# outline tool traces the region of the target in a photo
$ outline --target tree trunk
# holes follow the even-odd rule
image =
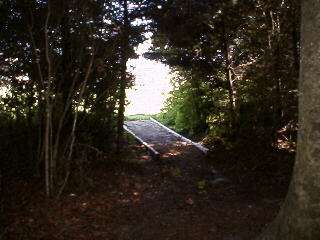
[[[3,237],[5,230],[5,225],[6,217],[5,212],[6,214],[5,207],[4,197],[5,195],[4,186],[4,182],[2,170],[2,166],[0,164],[0,240],[2,235]]]
[[[300,130],[299,129],[297,156],[292,180],[286,200],[279,214],[263,235],[257,239],[264,240],[317,240],[320,236],[320,167],[319,159],[320,153],[320,122],[319,118],[320,114],[320,70],[319,66],[320,62],[320,20],[319,16],[320,8],[320,0],[306,0],[302,2],[302,32],[301,47],[300,86],[299,118]]]
[[[55,170],[61,163],[61,159],[63,159],[64,151],[67,147],[68,143],[68,138],[63,138],[60,136],[66,136],[70,135],[71,130],[72,126],[72,106],[70,97],[70,93],[72,96],[75,77],[76,76],[72,76],[72,65],[73,61],[72,56],[72,50],[70,28],[70,1],[63,1],[63,15],[62,20],[60,26],[61,32],[61,36],[62,64],[60,76],[56,78],[56,95],[55,102],[53,110],[53,129],[54,133],[53,162],[53,172],[57,172]],[[58,176],[54,176],[55,179]]]
[[[225,61],[225,70],[226,76],[228,83],[228,93],[229,101],[230,121],[230,130],[234,130],[234,129],[236,125],[236,111],[235,113],[236,105],[236,90],[233,81],[231,69],[230,53],[229,48],[229,39],[227,35],[227,32],[226,25],[223,21],[223,50]]]
[[[45,184],[46,194],[48,197],[51,196],[53,187],[54,186],[53,179],[53,166],[55,165],[52,159],[52,150],[51,146],[52,142],[52,116],[51,93],[51,87],[53,78],[52,73],[52,63],[50,51],[50,46],[48,33],[49,31],[49,23],[51,15],[51,4],[48,0],[48,10],[44,28],[45,44],[45,54],[47,66],[47,82],[46,87],[44,92],[45,98],[45,114],[44,119],[45,119],[43,140],[45,169]]]
[[[126,96],[125,89],[126,91],[127,81],[126,74],[127,68],[126,66],[128,58],[128,51],[129,37],[128,33],[130,22],[129,24],[128,13],[128,5],[127,0],[123,0],[122,3],[123,9],[123,28],[121,50],[121,73],[119,99],[118,120],[117,127],[118,131],[117,135],[117,151],[119,152],[121,149],[123,144],[123,140],[124,128],[123,129],[124,120],[125,102]]]

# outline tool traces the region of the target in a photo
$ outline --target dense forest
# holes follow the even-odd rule
[[[223,173],[232,175],[231,180],[247,189],[259,189],[267,195],[277,195],[281,203],[287,192],[292,172],[296,148],[298,125],[298,85],[301,56],[301,2],[297,0],[229,0],[63,0],[0,0],[0,164],[1,196],[0,239],[75,239],[78,235],[64,235],[63,230],[58,234],[45,235],[42,225],[38,237],[29,225],[34,225],[34,218],[24,227],[14,219],[22,219],[24,208],[31,209],[32,201],[66,203],[63,209],[72,204],[64,200],[75,193],[84,196],[95,188],[93,169],[101,169],[101,164],[114,174],[120,167],[124,171],[133,171],[138,167],[122,160],[137,157],[131,153],[134,142],[124,131],[126,90],[134,85],[134,77],[127,69],[127,60],[138,57],[134,49],[151,35],[152,46],[143,57],[165,63],[171,68],[173,89],[163,110],[156,118],[164,124],[187,136],[197,140],[210,149],[205,161],[208,167],[215,164]],[[262,231],[266,221],[271,221],[281,206],[277,202],[272,208],[274,212],[253,232],[257,234]],[[112,239],[149,239],[123,233],[108,237]],[[196,185],[201,194],[208,194],[207,180],[200,180]],[[194,238],[190,237],[161,237],[153,239],[208,239],[203,236]],[[271,239],[313,239],[315,230],[306,238],[283,238],[266,238]],[[182,174],[175,168],[172,174],[178,177]],[[113,183],[111,174],[104,185]],[[194,201],[188,197],[187,204],[194,205]],[[316,11],[309,10],[304,13],[310,13],[311,18]],[[319,1],[314,1],[315,9],[319,8]],[[81,239],[89,239],[88,235],[79,235]],[[221,239],[249,239],[245,238],[216,238]],[[90,239],[108,239],[96,236]],[[136,152],[144,154],[140,148]],[[260,220],[264,214],[259,212]],[[34,201],[33,195],[39,196]],[[47,204],[43,209],[50,209]]]

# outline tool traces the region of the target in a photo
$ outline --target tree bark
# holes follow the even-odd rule
[[[229,101],[230,121],[230,127],[231,131],[235,129],[236,123],[236,111],[235,113],[236,105],[236,91],[233,80],[231,69],[230,53],[229,48],[229,39],[227,35],[227,29],[225,22],[223,22],[223,50],[225,61],[225,70],[226,76],[228,83],[228,93]]]
[[[263,240],[317,240],[320,236],[320,164],[319,160],[320,152],[320,84],[320,70],[319,66],[320,62],[320,20],[319,16],[320,8],[320,0],[306,0],[302,2],[301,53],[300,80],[299,117],[299,127],[298,146],[295,166],[292,180],[286,200],[280,212],[274,222],[268,228],[258,239]]]
[[[49,28],[49,22],[51,15],[51,11],[50,0],[48,3],[48,11],[47,15],[44,29],[45,41],[45,53],[48,71],[47,69],[47,83],[45,91],[45,112],[44,137],[43,143],[44,145],[44,150],[45,172],[45,182],[46,194],[48,197],[52,195],[53,181],[53,167],[54,163],[52,162],[51,153],[51,126],[52,128],[51,119],[51,99],[50,101],[51,96],[52,70],[50,54],[50,47],[48,34]]]
[[[129,37],[128,33],[129,29],[129,25],[130,25],[128,17],[128,5],[127,0],[123,0],[122,3],[123,9],[123,32],[121,48],[121,73],[119,99],[118,119],[117,128],[118,131],[117,136],[117,151],[119,152],[121,149],[123,144],[123,140],[124,128],[123,129],[124,120],[125,102],[126,96],[125,89],[126,91],[127,81],[126,74],[127,68],[126,66],[128,58]]]

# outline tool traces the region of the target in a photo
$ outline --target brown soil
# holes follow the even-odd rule
[[[10,181],[7,186],[8,191],[5,200],[7,208],[5,209],[7,222],[3,239],[54,239],[135,240],[180,240],[203,240],[207,239],[222,240],[246,240],[253,239],[276,215],[285,194],[289,180],[289,174],[281,177],[286,179],[281,185],[277,184],[276,176],[272,176],[273,181],[262,181],[256,184],[252,179],[257,179],[259,171],[244,180],[240,168],[235,169],[232,164],[224,164],[240,160],[226,150],[221,150],[204,158],[203,154],[194,147],[178,141],[174,141],[157,148],[164,155],[158,160],[151,160],[141,145],[131,145],[125,158],[131,161],[117,164],[111,164],[106,161],[98,161],[91,164],[86,175],[86,188],[79,192],[70,184],[66,191],[59,200],[46,200],[41,185],[35,181],[27,182],[20,180]],[[270,179],[264,173],[261,179]],[[222,173],[217,172],[213,167],[218,168]],[[243,153],[241,159],[245,158]]]

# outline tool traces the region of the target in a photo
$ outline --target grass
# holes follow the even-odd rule
[[[128,121],[144,120],[149,120],[150,118],[151,117],[157,119],[158,114],[148,115],[150,114],[134,114],[136,115],[131,115],[125,116],[125,120]]]

